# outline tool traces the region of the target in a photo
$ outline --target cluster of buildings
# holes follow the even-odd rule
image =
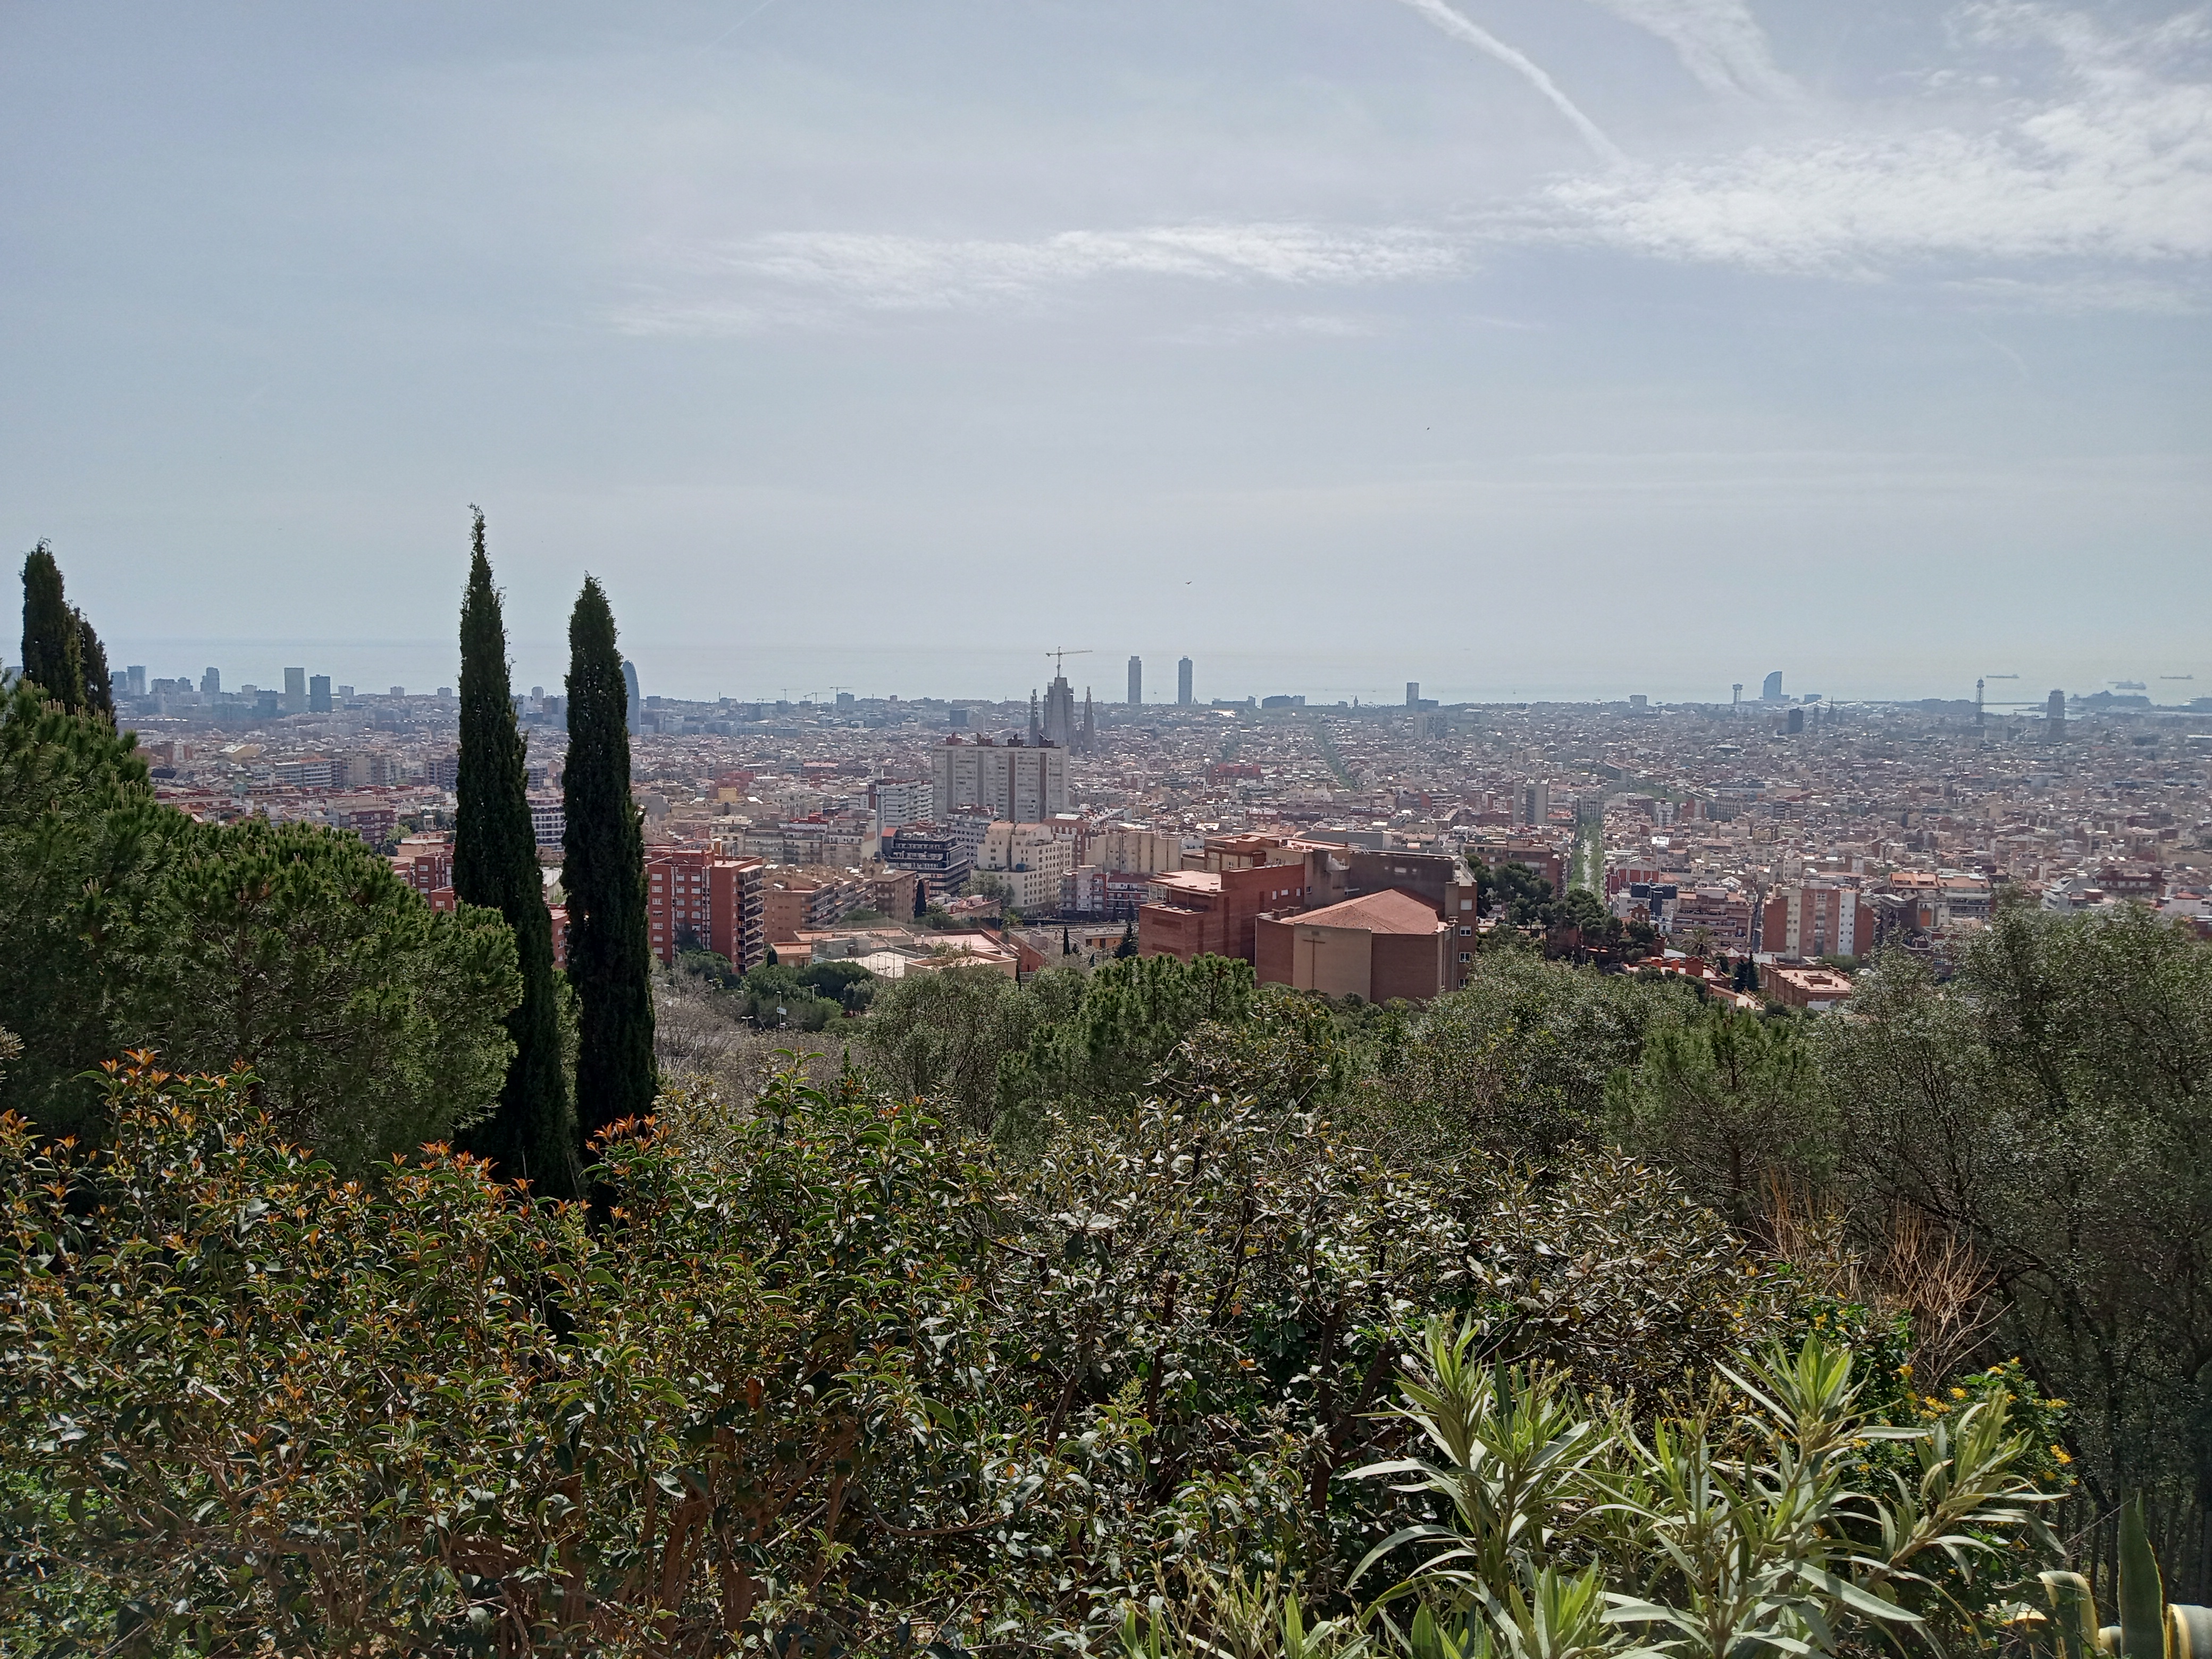
[[[1467,860],[1521,865],[1554,890],[1585,886],[1614,915],[1650,925],[1679,957],[1759,964],[1765,994],[1819,1007],[1845,999],[1854,963],[1892,944],[1945,962],[2008,886],[2054,911],[2139,902],[2212,931],[2212,699],[2160,705],[2124,690],[2001,706],[1984,702],[1833,704],[1767,683],[1759,696],[1692,705],[1625,702],[1441,707],[1409,683],[1402,703],[1313,705],[1291,694],[1199,702],[1185,658],[1174,702],[1144,702],[1142,662],[1131,659],[1127,700],[1103,703],[1059,675],[1023,701],[864,698],[764,702],[634,696],[633,778],[647,836],[654,947],[667,959],[696,945],[742,966],[824,953],[938,964],[957,954],[1004,970],[1114,950],[1127,931],[1144,952],[1243,956],[1265,981],[1372,999],[1431,997],[1465,979],[1486,916]],[[138,730],[164,796],[205,817],[300,817],[361,833],[436,894],[434,846],[450,830],[457,710],[451,695],[364,694],[289,670],[283,692],[143,678],[135,668],[118,678],[118,712]],[[537,687],[516,703],[529,738],[533,818],[556,902],[565,709]]]

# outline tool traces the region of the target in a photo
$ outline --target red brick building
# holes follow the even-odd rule
[[[1258,980],[1338,997],[1357,995],[1370,1001],[1431,1000],[1455,984],[1455,929],[1424,898],[1396,890],[1385,890],[1310,912],[1257,918],[1255,932]]]
[[[763,917],[765,862],[758,859],[730,860],[720,856],[712,846],[690,847],[665,844],[648,848],[646,866],[649,944],[662,963],[672,964],[679,949],[690,943],[720,954],[740,973],[765,962],[767,945]]]
[[[1202,952],[1256,961],[1256,923],[1262,912],[1301,908],[1308,898],[1307,866],[1304,857],[1293,863],[1251,865],[1243,868],[1167,872],[1151,878],[1152,900],[1138,911],[1139,955],[1172,955],[1187,963]]]
[[[1856,957],[1872,951],[1875,935],[1875,914],[1858,888],[1823,882],[1805,882],[1776,890],[1768,899],[1762,921],[1759,949],[1777,956],[1808,959],[1827,957]]]

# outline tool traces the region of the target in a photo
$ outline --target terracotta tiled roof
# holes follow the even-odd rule
[[[1296,924],[1360,929],[1375,933],[1431,934],[1444,926],[1436,909],[1425,900],[1401,890],[1390,889],[1282,919]]]

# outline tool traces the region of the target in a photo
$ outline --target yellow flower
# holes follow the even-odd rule
[[[1963,1400],[1967,1397],[1966,1391],[1960,1388],[1954,1386],[1949,1391],[1952,1397],[1957,1400]]]
[[[1901,1377],[1909,1379],[1913,1374],[1912,1368],[1909,1363],[1901,1364],[1897,1369],[1897,1374]]]
[[[2068,1453],[2060,1446],[2054,1444],[2049,1448],[2056,1462],[2062,1467],[2070,1464],[2073,1460]]]

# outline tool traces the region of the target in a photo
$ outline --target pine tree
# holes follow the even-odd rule
[[[496,1110],[467,1134],[471,1148],[493,1162],[504,1179],[527,1178],[540,1194],[571,1198],[579,1190],[577,1137],[562,1063],[559,1007],[550,930],[526,793],[526,747],[514,711],[501,597],[491,583],[483,512],[474,508],[472,562],[460,620],[459,743],[453,880],[459,901],[500,911],[514,933],[523,1000],[507,1016],[507,1029],[515,1046]]]
[[[631,795],[628,693],[611,609],[599,583],[587,576],[573,613],[570,628],[571,664],[566,684],[570,741],[564,771],[565,839],[563,878],[571,917],[567,970],[579,997],[580,1045],[576,1077],[577,1112],[586,1138],[614,1122],[649,1112],[658,1089],[642,838],[639,814]]]
[[[86,704],[80,618],[66,605],[62,576],[47,542],[42,539],[27,557],[22,574],[24,586],[22,676],[71,713],[81,712]]]

